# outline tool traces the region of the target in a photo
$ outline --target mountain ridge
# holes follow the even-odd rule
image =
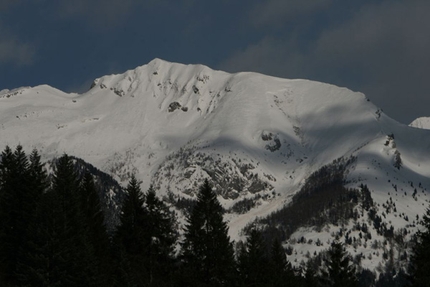
[[[205,178],[210,178],[218,192],[221,203],[228,210],[238,202],[245,199],[255,201],[254,206],[245,214],[227,213],[231,237],[238,241],[241,237],[241,230],[258,216],[264,217],[288,204],[312,173],[339,158],[357,157],[347,176],[347,186],[356,188],[361,184],[366,184],[372,192],[372,199],[381,206],[391,197],[397,202],[397,210],[411,218],[422,215],[428,204],[427,192],[430,188],[430,132],[400,124],[386,115],[362,94],[328,84],[305,80],[282,79],[249,72],[232,74],[214,70],[202,65],[183,65],[156,59],[147,64],[121,74],[104,76],[95,80],[90,90],[82,94],[68,94],[46,85],[0,91],[0,145],[22,144],[26,149],[37,148],[45,159],[49,160],[65,152],[83,159],[124,184],[133,172],[142,182],[143,191],[152,183],[162,197],[173,195],[179,198],[193,199],[199,184]],[[395,229],[405,228],[409,223],[392,214],[385,214],[387,222],[391,221]],[[378,211],[382,217],[383,207]],[[418,188],[416,195],[411,195]]]
[[[410,123],[409,126],[417,128],[426,129],[430,129],[430,117],[419,117]]]

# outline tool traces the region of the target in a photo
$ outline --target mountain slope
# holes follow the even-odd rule
[[[424,129],[430,129],[430,118],[428,117],[421,117],[416,119],[408,126]]]
[[[348,186],[357,188],[360,184],[367,184],[376,203],[382,206],[390,198],[396,202],[397,214],[385,214],[385,218],[396,230],[412,224],[399,218],[420,216],[428,205],[427,194],[430,187],[430,132],[405,126],[388,117],[362,94],[327,84],[305,80],[292,80],[276,78],[254,73],[229,74],[200,65],[182,65],[156,59],[147,64],[119,75],[105,76],[95,80],[90,90],[82,94],[67,94],[46,85],[0,91],[0,142],[1,146],[21,144],[28,149],[37,148],[46,159],[51,159],[65,152],[83,159],[124,183],[133,172],[143,181],[143,191],[153,183],[161,196],[191,199],[205,176],[211,178],[220,194],[220,201],[230,212],[226,214],[233,240],[241,238],[240,230],[257,217],[265,216],[287,204],[304,183],[309,175],[338,158],[358,157],[356,162],[349,167]],[[233,212],[235,204],[246,199],[253,203],[245,213]],[[378,214],[384,213],[381,206]]]

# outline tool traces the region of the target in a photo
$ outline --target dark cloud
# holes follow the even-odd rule
[[[72,1],[66,0],[58,0],[58,17],[65,19],[72,19],[81,18],[91,24],[91,28],[98,30],[107,30],[117,26],[126,26],[129,17],[135,18],[138,17],[147,17],[156,10],[163,10],[168,14],[178,14],[188,10],[195,5],[196,0],[148,0],[144,1],[136,0],[76,0]]]
[[[312,39],[308,39],[305,49],[300,43],[301,32],[298,26],[293,33],[283,38],[265,38],[234,53],[220,64],[220,68],[232,71],[251,70],[289,78],[301,77],[314,79],[332,83],[364,92],[378,105],[382,107],[391,116],[406,123],[415,118],[417,113],[430,115],[424,108],[430,104],[430,99],[427,95],[426,83],[430,70],[430,38],[428,34],[430,27],[430,1],[384,1],[378,4],[369,4],[354,12],[345,21],[327,26]]]
[[[357,13],[347,22],[338,27],[324,31],[319,38],[314,52],[317,56],[335,64],[339,66],[351,63],[355,65],[366,66],[372,63],[391,60],[398,64],[403,64],[414,63],[428,57],[427,51],[430,46],[430,37],[425,36],[430,26],[430,18],[426,16],[430,10],[430,2],[419,1],[395,2],[389,2],[365,7]],[[379,63],[373,67],[382,68],[386,66]],[[371,73],[375,70],[368,70]]]
[[[349,21],[336,29],[328,30],[321,34],[314,51],[313,60],[319,62],[319,66],[332,70],[333,76],[339,80],[353,83],[354,79],[347,79],[343,73],[350,71],[352,75],[357,76],[362,79],[361,83],[354,84],[357,88],[361,87],[378,105],[385,107],[388,114],[406,123],[412,120],[414,115],[408,114],[414,109],[430,104],[430,99],[425,88],[430,70],[430,39],[427,35],[430,28],[430,19],[428,15],[430,8],[430,1],[410,1],[404,2],[386,1],[381,4],[364,7]],[[428,111],[421,107],[420,114],[424,115]]]
[[[0,24],[0,33],[3,37],[0,37],[0,64],[11,64],[14,66],[24,66],[28,65],[32,63],[34,59],[36,49],[34,45],[20,41],[17,37],[13,35],[5,28]]]
[[[82,83],[78,83],[72,84],[68,86],[64,89],[65,92],[72,93],[84,93],[90,90],[91,86],[94,81],[93,79],[87,79]]]
[[[279,26],[294,19],[305,17],[317,11],[328,8],[332,4],[332,0],[271,0],[258,3],[251,11],[250,16],[251,22],[260,27],[271,26]]]
[[[103,28],[101,27],[109,28],[122,22],[126,16],[133,11],[133,7],[139,4],[139,2],[135,0],[76,0],[72,1],[62,0],[58,2],[58,15],[63,18],[69,18],[82,17],[97,25],[96,28]]]
[[[11,7],[15,5],[20,4],[21,1],[19,0],[0,0],[0,12],[2,12],[6,11],[11,8]]]
[[[232,72],[249,71],[256,71],[265,74],[284,77],[297,77],[297,75],[304,73],[303,69],[304,59],[304,55],[300,52],[296,40],[293,38],[286,40],[281,40],[270,37],[266,37],[257,43],[248,46],[244,49],[236,52],[227,59],[219,64],[220,69]]]
[[[12,39],[10,40],[6,39],[2,39],[0,42],[0,63],[10,63],[21,66],[22,65],[27,65],[32,63],[34,54],[33,48],[28,44],[23,44],[16,41]]]

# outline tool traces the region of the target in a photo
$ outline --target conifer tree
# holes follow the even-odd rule
[[[58,161],[53,177],[52,188],[42,195],[34,220],[29,227],[31,234],[29,241],[26,258],[21,262],[18,272],[21,284],[25,286],[98,286],[94,255],[83,224],[84,218],[79,207],[79,183],[71,158],[64,154]]]
[[[25,260],[21,260],[18,271],[19,280],[22,286],[73,286],[74,281],[71,273],[67,272],[71,251],[63,245],[63,241],[60,234],[63,225],[58,195],[50,190],[46,193],[42,195],[36,211],[34,219],[29,228],[31,234],[26,252]]]
[[[0,172],[1,185],[0,186],[0,210],[1,214],[0,219],[0,253],[1,275],[0,282],[6,286],[15,282],[14,274],[16,267],[17,259],[16,254],[17,244],[17,231],[19,216],[19,199],[21,192],[17,191],[18,186],[17,185],[18,175],[15,157],[11,149],[7,146],[3,152],[1,157]]]
[[[308,287],[312,287],[320,285],[318,283],[317,273],[316,275],[317,268],[314,267],[311,261],[312,260],[308,260],[307,264],[306,262],[306,267],[304,271],[303,286]]]
[[[266,247],[262,237],[261,233],[255,229],[252,229],[248,235],[246,244],[241,248],[238,258],[239,277],[242,286],[269,286],[270,280],[268,275],[270,270],[269,265],[269,261],[266,254]]]
[[[199,190],[196,204],[187,220],[185,231],[185,239],[182,245],[182,251],[183,269],[185,276],[188,280],[187,284],[191,286],[231,286],[234,276],[235,265],[233,247],[228,234],[228,228],[226,224],[223,220],[223,209],[211,187],[207,179]]]
[[[150,243],[147,231],[148,214],[144,207],[145,199],[140,188],[139,183],[133,174],[126,189],[126,196],[121,211],[120,224],[117,229],[114,240],[116,251],[116,256],[119,263],[118,282],[118,286],[146,286],[150,280],[147,270],[147,251]]]
[[[104,223],[104,217],[98,193],[94,181],[93,176],[88,172],[86,172],[82,181],[80,188],[80,207],[82,211],[84,219],[84,228],[90,245],[94,252],[95,259],[95,263],[94,267],[97,273],[97,282],[102,286],[107,286],[111,280],[112,262],[111,262],[108,250],[110,249],[109,238]]]
[[[295,276],[290,262],[288,262],[285,251],[280,241],[276,237],[272,244],[270,260],[270,267],[269,278],[272,283],[272,286],[295,286]]]
[[[342,243],[337,242],[333,242],[328,252],[327,267],[326,265],[327,270],[323,270],[322,275],[322,282],[323,286],[341,287],[346,286],[352,287],[357,286],[358,281],[357,280],[355,268],[350,259]]]
[[[423,217],[422,224],[424,228],[422,231],[417,232],[417,238],[415,246],[414,246],[410,264],[409,271],[412,282],[412,286],[417,287],[425,286],[429,286],[430,278],[430,209],[428,208],[425,215]]]
[[[38,200],[47,189],[49,186],[49,182],[47,177],[47,173],[43,166],[45,165],[41,161],[41,157],[35,148],[30,155],[29,158],[30,163],[29,164],[29,169],[30,183],[32,192],[32,196],[34,196],[34,200]]]
[[[16,273],[19,260],[19,250],[26,244],[29,234],[28,229],[29,223],[33,216],[38,199],[32,186],[32,182],[29,171],[29,164],[27,156],[24,151],[22,146],[18,145],[13,153],[8,146],[2,154],[2,160],[0,166],[0,208],[1,212],[0,227],[0,264],[5,264],[1,269],[3,274],[0,277],[4,278],[4,284],[16,284],[17,280]]]
[[[165,203],[157,198],[152,185],[150,187],[145,196],[146,209],[148,214],[147,223],[147,232],[150,242],[146,255],[148,263],[147,265],[151,286],[159,286],[162,281],[168,281],[173,267],[173,253],[177,235],[174,230],[174,218]]]
[[[34,247],[34,242],[36,230],[34,230],[34,226],[39,226],[38,214],[42,199],[49,186],[49,183],[46,171],[41,162],[41,158],[37,150],[35,148],[29,156],[29,163],[27,175],[24,181],[29,185],[27,196],[28,206],[28,212],[29,218],[26,230],[27,232],[25,239],[20,246],[17,254],[18,258],[16,274],[19,282],[21,283],[30,278],[29,273],[34,272],[34,270],[28,270],[27,268],[34,259],[32,252]],[[49,216],[44,211],[43,216]],[[33,281],[26,282],[30,284]]]

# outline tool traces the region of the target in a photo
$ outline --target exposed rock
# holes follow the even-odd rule
[[[168,110],[168,112],[172,112],[176,110],[177,109],[181,108],[181,104],[178,102],[173,102],[169,105]]]
[[[280,139],[276,138],[271,143],[266,145],[266,149],[272,152],[274,152],[280,149],[281,145]]]

